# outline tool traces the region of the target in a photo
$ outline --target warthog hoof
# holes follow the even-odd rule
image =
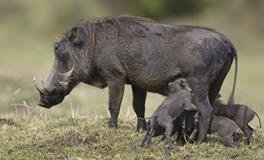
[[[117,121],[110,120],[108,126],[110,128],[117,128]]]
[[[145,120],[138,119],[137,126],[137,131],[147,130],[146,129],[146,124]]]

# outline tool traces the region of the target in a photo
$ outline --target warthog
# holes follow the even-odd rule
[[[62,102],[65,96],[69,94],[74,87],[81,82],[100,88],[109,87],[109,109],[111,118],[108,126],[113,128],[117,127],[117,122],[125,84],[131,84],[133,93],[133,107],[138,119],[137,129],[146,128],[146,123],[144,119],[146,92],[148,91],[164,95],[168,95],[168,82],[181,77],[185,77],[193,90],[194,96],[193,100],[201,115],[199,123],[200,133],[198,143],[202,142],[206,137],[212,113],[212,105],[231,66],[234,58],[237,62],[237,52],[231,42],[223,35],[212,29],[201,27],[173,25],[168,25],[157,23],[145,18],[122,16],[118,17],[107,17],[98,19],[93,21],[85,20],[82,21],[72,28],[54,45],[55,55],[55,61],[44,88],[37,85],[40,95],[40,100],[39,105],[48,108],[53,106]],[[230,98],[230,104],[233,100],[236,80],[237,68],[236,62],[236,68],[233,88]]]
[[[149,120],[149,123],[147,132],[142,142],[141,146],[147,146],[150,142],[152,137],[160,134],[162,130],[162,128],[165,129],[165,136],[166,144],[170,145],[171,147],[171,142],[170,138],[172,134],[178,127],[179,126],[174,126],[175,124],[174,122],[179,118],[181,114],[185,111],[197,110],[196,106],[192,103],[192,97],[190,88],[188,83],[185,78],[180,78],[175,81],[170,83],[169,84],[169,94],[166,98],[153,114],[153,118]],[[154,133],[157,132],[156,134]]]
[[[221,142],[225,145],[229,147],[236,148],[240,147],[239,146],[239,143],[234,141],[234,137],[236,133],[235,130],[236,125],[234,121],[226,117],[218,116],[214,116],[212,120],[210,128],[208,132],[210,134],[214,134],[220,137]]]
[[[249,127],[249,122],[252,121],[255,116],[256,115],[259,121],[260,127],[261,129],[261,122],[260,118],[256,112],[248,107],[247,105],[239,104],[234,104],[230,106],[228,106],[225,104],[220,101],[222,100],[217,99],[214,104],[214,111],[216,116],[224,116],[229,118],[235,121],[236,123],[243,132],[245,136],[245,143],[249,145],[252,134],[254,130],[250,125]]]

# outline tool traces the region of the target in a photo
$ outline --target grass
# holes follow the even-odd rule
[[[231,149],[223,146],[216,137],[210,137],[208,142],[198,145],[188,144],[184,146],[179,146],[168,152],[163,142],[158,137],[154,138],[151,144],[148,148],[142,148],[137,144],[142,140],[144,133],[135,131],[135,120],[122,116],[119,125],[119,129],[109,129],[107,126],[107,119],[103,118],[91,119],[87,118],[83,119],[60,117],[52,118],[48,116],[28,116],[20,118],[9,116],[9,118],[4,118],[0,120],[0,135],[1,139],[0,150],[0,159],[152,159],[163,159],[167,158],[176,159],[258,159],[264,159],[264,132],[258,129],[254,135],[253,143],[249,146],[241,145],[240,149]]]

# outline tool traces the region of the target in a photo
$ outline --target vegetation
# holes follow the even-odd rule
[[[258,159],[264,159],[264,132],[259,130],[255,131],[253,144],[249,146],[244,146],[242,142],[241,148],[237,150],[228,148],[222,145],[217,137],[211,136],[208,142],[198,145],[188,144],[184,146],[177,146],[172,150],[169,151],[159,137],[153,138],[152,142],[148,148],[143,148],[139,147],[139,143],[142,139],[144,134],[135,131],[135,121],[131,119],[123,117],[120,123],[119,129],[110,129],[108,128],[106,119],[96,119],[90,120],[86,118],[84,119],[58,117],[54,118],[46,117],[37,117],[27,116],[23,118],[18,118],[0,119],[0,135],[1,139],[0,150],[0,159],[121,159],[163,159],[167,158],[176,159]]]

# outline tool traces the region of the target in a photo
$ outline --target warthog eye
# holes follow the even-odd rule
[[[63,62],[67,62],[66,61],[68,57],[68,56],[67,52],[55,52],[56,57],[61,61],[59,62],[65,63]]]
[[[83,47],[83,42],[79,41],[81,42],[75,43],[73,43],[75,47],[79,48],[79,49]]]

